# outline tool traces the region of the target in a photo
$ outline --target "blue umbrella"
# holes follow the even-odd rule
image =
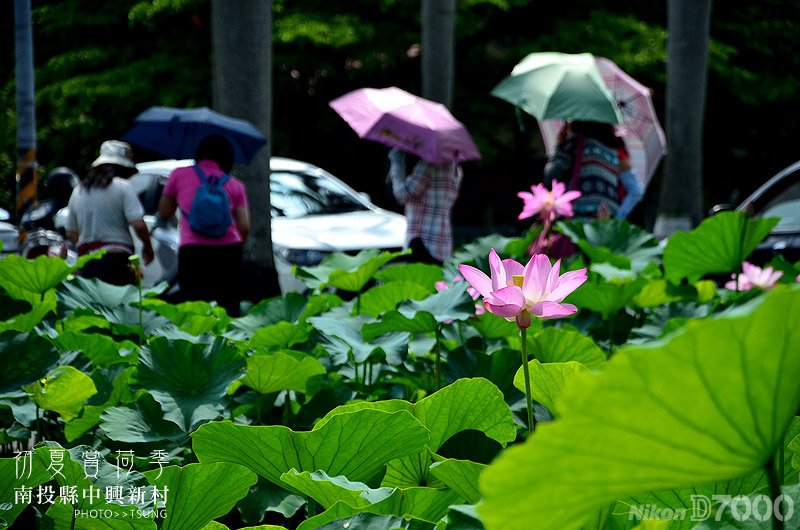
[[[266,144],[266,140],[260,131],[249,121],[233,118],[214,111],[206,107],[185,109],[166,107],[152,107],[138,115],[132,126],[121,139],[134,144],[146,148],[168,157],[180,159],[193,157],[195,149],[202,139],[212,134],[220,134],[230,141],[234,150],[234,161],[246,165],[259,149]]]

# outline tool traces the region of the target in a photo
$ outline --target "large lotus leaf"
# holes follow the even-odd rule
[[[238,527],[242,530],[287,530],[284,526],[272,525],[266,525],[251,526],[243,527]],[[203,526],[201,530],[230,530],[229,527],[223,524],[216,521],[212,521],[207,524]]]
[[[87,375],[73,367],[68,365],[58,367],[44,378],[24,387],[25,391],[29,393],[31,398],[41,409],[54,411],[60,414],[66,422],[78,416],[86,400],[98,392],[91,378]]]
[[[302,393],[306,393],[306,383],[310,377],[327,373],[321,363],[315,358],[292,352],[277,352],[270,354],[257,354],[247,358],[247,371],[242,383],[262,394],[266,394],[283,390],[293,390]]]
[[[632,303],[633,299],[647,283],[647,279],[640,277],[633,281],[611,282],[605,280],[598,275],[590,274],[589,280],[567,297],[566,301],[573,304],[582,309],[586,309],[600,313],[606,321],[626,306]]]
[[[486,530],[474,505],[454,505],[449,507],[446,521],[448,530]]]
[[[244,523],[252,524],[260,522],[267,511],[277,513],[288,519],[293,517],[306,503],[306,499],[302,497],[259,477],[258,483],[252,488],[247,496],[236,504]]]
[[[57,297],[54,291],[48,291],[41,295],[25,291],[21,291],[21,297],[32,306],[31,310],[24,313],[18,314],[9,320],[0,323],[0,332],[4,332],[9,330],[13,330],[24,333],[31,332],[48,314],[56,312],[57,305]]]
[[[317,289],[328,285],[345,291],[358,292],[372,279],[377,271],[386,263],[399,256],[405,252],[382,252],[376,249],[364,249],[355,256],[339,253],[328,254],[316,267],[297,267],[295,271],[296,276],[307,286],[311,289]]]
[[[328,509],[338,502],[342,502],[354,508],[362,508],[381,501],[390,496],[395,490],[391,488],[383,488],[373,489],[363,483],[350,481],[344,476],[331,477],[323,471],[307,472],[298,472],[293,469],[281,475],[281,480],[295,490],[319,503],[324,509]]]
[[[51,474],[47,470],[47,466],[32,465],[34,459],[29,460],[23,457],[18,459],[13,458],[0,458],[0,528],[5,528],[13,523],[16,518],[29,504],[15,500],[15,491],[22,487],[34,489],[38,486],[51,480]]]
[[[33,304],[24,300],[19,300],[11,297],[7,293],[0,289],[0,321],[4,321],[27,312],[33,308]]]
[[[11,254],[0,260],[0,285],[10,294],[16,298],[24,291],[41,295],[59,284],[73,272],[74,268],[69,265],[62,259],[40,256],[32,260],[27,259],[17,255]]]
[[[491,249],[495,249],[502,257],[507,244],[514,240],[514,239],[496,234],[492,234],[473,241],[458,248],[454,251],[453,256],[449,261],[453,263],[467,263],[474,264],[479,270],[489,270],[488,265],[488,256]]]
[[[689,319],[703,318],[709,315],[710,309],[709,305],[699,305],[688,302],[675,302],[653,308],[648,312],[642,325],[631,330],[631,343],[639,343],[665,336],[684,326]]]
[[[272,351],[289,348],[293,346],[308,341],[311,326],[304,322],[293,323],[287,322],[279,322],[256,330],[249,342],[249,347],[253,349],[261,348]]]
[[[139,299],[138,287],[133,285],[119,286],[108,284],[96,279],[88,279],[77,277],[72,281],[64,283],[58,294],[59,301],[66,309],[71,310],[86,308],[92,308],[96,310],[109,309],[127,305],[133,302],[138,303]],[[143,290],[143,296],[160,294],[167,286],[162,285]]]
[[[573,221],[561,221],[555,228],[569,237],[588,256],[592,263],[598,263],[607,262],[618,267],[641,271],[650,263],[660,261],[662,252],[658,242],[653,235],[630,223],[620,220],[600,220],[591,222]]]
[[[443,279],[442,272],[442,268],[438,266],[420,263],[412,263],[408,264],[397,264],[389,265],[383,268],[375,274],[375,278],[382,283],[387,284],[395,282],[406,283],[412,283],[422,287],[429,293],[435,292],[435,283]]]
[[[406,487],[432,483],[428,475],[431,462],[429,452],[435,452],[455,434],[469,430],[478,431],[503,446],[516,438],[516,429],[511,411],[506,404],[502,392],[488,380],[481,378],[461,379],[424,398],[415,404],[400,400],[389,400],[374,402],[356,402],[337,407],[318,422],[317,426],[324,425],[344,412],[371,410],[393,411],[406,410],[413,414],[430,432],[429,450],[421,451],[406,458],[398,458],[389,464],[383,485],[397,487]]]
[[[281,485],[280,476],[292,468],[302,471],[322,470],[331,475],[343,475],[354,481],[368,481],[375,478],[389,460],[423,451],[429,440],[429,432],[408,412],[389,413],[378,410],[363,410],[334,415],[326,423],[306,432],[294,432],[283,426],[253,426],[235,425],[227,421],[210,423],[202,426],[192,433],[193,449],[200,462],[228,461],[242,463],[277,485]]]
[[[185,439],[185,433],[174,423],[163,418],[163,410],[150,394],[144,392],[133,404],[122,406],[110,407],[100,413],[100,426],[109,439],[127,443],[147,443],[163,441],[173,441]]]
[[[362,326],[374,320],[366,315],[349,316],[346,310],[340,307],[327,313],[322,316],[309,318],[308,321],[323,335],[322,344],[332,357],[335,364],[345,364],[351,359],[358,363],[363,363],[375,350],[382,350],[387,356],[400,356],[405,350],[408,343],[408,333],[390,333],[372,340],[365,340],[362,334]]]
[[[482,377],[492,382],[508,397],[510,391],[516,393],[513,386],[514,375],[521,364],[520,353],[518,349],[503,348],[493,352],[489,355],[482,352],[466,348],[458,348],[448,352],[446,372],[453,380],[474,377]]]
[[[218,337],[210,344],[197,344],[182,340],[170,341],[162,337],[157,337],[144,346],[140,353],[140,364],[135,384],[149,391],[163,409],[165,419],[173,422],[186,432],[191,432],[198,423],[216,418],[224,409],[223,398],[230,383],[241,377],[245,369],[245,361],[237,349],[227,344],[224,338]]]
[[[682,285],[676,285],[663,279],[655,279],[649,281],[633,299],[634,304],[640,308],[650,308],[673,302],[684,300],[698,300],[698,291],[694,286]]]
[[[146,471],[145,476],[160,491],[166,491],[166,515],[160,526],[161,530],[197,530],[212,520],[228,513],[238,501],[247,495],[250,487],[256,483],[257,477],[255,473],[243,466],[234,463],[220,462],[213,463],[190,464],[183,467],[169,466],[160,470]]]
[[[480,492],[478,488],[478,479],[482,470],[486,468],[486,465],[465,460],[446,459],[442,461],[433,463],[430,468],[430,473],[442,483],[457,493],[467,502],[471,504],[477,503],[481,498]]]
[[[431,292],[421,285],[407,281],[396,281],[386,284],[378,285],[361,294],[359,297],[358,309],[359,313],[376,317],[388,311],[395,309],[399,303],[409,300],[419,300],[428,296]]]
[[[90,334],[71,331],[63,331],[51,337],[52,342],[61,352],[80,351],[90,360],[94,366],[103,367],[122,362],[134,365],[138,363],[137,346],[130,341],[116,341],[110,337],[95,333]]]
[[[427,522],[389,515],[382,515],[370,513],[358,513],[348,506],[342,503],[321,514],[306,520],[296,530],[339,530],[343,529],[374,530],[434,530],[434,525]]]
[[[663,264],[667,280],[678,285],[684,277],[692,284],[705,275],[713,273],[728,273],[738,270],[743,262],[778,222],[777,218],[756,219],[750,218],[741,212],[724,212],[706,219],[695,229],[689,232],[677,232],[670,237],[665,249]]]
[[[788,448],[793,456],[791,462],[791,466],[798,471],[800,471],[800,434],[793,439]]]
[[[519,330],[515,322],[511,322],[487,312],[474,318],[469,321],[472,326],[479,332],[484,339],[489,340],[519,335]],[[537,326],[539,322],[532,322],[532,326]]]
[[[122,363],[110,367],[94,370],[91,376],[98,391],[87,403],[78,417],[66,422],[64,431],[67,441],[74,441],[99,423],[101,415],[107,408],[134,401],[134,396],[130,389],[130,379],[135,368]]]
[[[382,335],[390,333],[408,332],[413,334],[424,333],[432,333],[437,329],[438,324],[434,316],[430,313],[422,311],[414,314],[412,317],[407,317],[397,310],[393,310],[386,313],[378,322],[367,322],[363,325],[362,330],[364,340],[371,341]]]
[[[688,322],[685,330],[664,341],[620,349],[601,374],[584,376],[566,389],[560,400],[561,419],[542,425],[527,443],[508,450],[480,476],[485,502],[479,510],[488,528],[509,530],[535,528],[577,529],[592,518],[596,510],[626,496],[662,489],[676,489],[744,476],[762,468],[776,450],[800,405],[800,354],[800,289],[777,288],[758,300],[718,318]]]
[[[327,510],[340,503],[352,508],[351,515],[363,511],[375,514],[407,516],[430,522],[436,522],[444,516],[449,505],[464,500],[454,491],[420,487],[404,488],[387,488],[371,489],[364,484],[350,481],[343,477],[331,477],[323,472],[310,473],[306,472],[299,473],[293,470],[282,475],[282,479],[293,488],[318,502]]]
[[[589,337],[573,328],[562,327],[562,328],[548,327],[528,335],[528,354],[543,363],[574,361],[581,363],[590,368],[600,368],[606,363],[606,356],[602,349]]]
[[[0,395],[12,393],[19,394],[23,386],[31,383],[43,377],[58,361],[59,357],[51,343],[39,336],[31,333],[20,333],[12,331],[6,331],[0,334],[0,377]]]
[[[317,306],[321,302],[330,299],[330,295],[324,295],[308,297],[291,292],[283,296],[271,298],[263,301],[250,308],[246,315],[233,320],[230,324],[230,328],[241,334],[246,338],[250,336],[260,328],[282,322],[294,323],[303,320],[311,306]]]
[[[181,330],[196,336],[201,334],[223,330],[231,319],[226,314],[223,308],[215,306],[203,301],[195,301],[185,302],[175,305],[159,299],[145,299],[142,303],[143,307],[169,319]]]
[[[531,393],[532,399],[546,407],[554,416],[558,416],[558,409],[556,403],[564,387],[575,379],[577,375],[589,369],[583,364],[575,361],[542,363],[534,359],[528,363],[530,377]],[[514,386],[522,392],[526,391],[523,368],[519,368],[514,378]]]

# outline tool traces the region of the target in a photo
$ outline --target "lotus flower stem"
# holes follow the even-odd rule
[[[435,333],[435,341],[436,339],[435,348],[436,353],[435,356],[434,376],[435,382],[435,391],[438,391],[441,387],[441,341],[441,331],[440,326],[437,326]]]
[[[527,345],[527,328],[520,328],[521,346],[521,356],[526,392],[527,415],[528,423],[529,433],[533,433],[535,429],[535,421],[533,413],[533,406],[531,392],[531,386],[528,362]]]
[[[770,497],[772,501],[772,530],[784,530],[784,525],[783,521],[784,515],[782,508],[784,504],[781,492],[781,484],[783,477],[778,475],[778,466],[779,468],[778,458],[783,458],[781,450],[766,462],[765,469],[769,485]]]

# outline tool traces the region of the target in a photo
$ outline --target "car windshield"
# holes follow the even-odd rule
[[[303,172],[276,171],[271,173],[270,184],[270,198],[273,217],[280,217],[297,218],[309,215],[319,215],[341,213],[367,210],[367,207],[335,181],[323,175]]]

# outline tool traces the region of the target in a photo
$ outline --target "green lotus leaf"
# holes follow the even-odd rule
[[[355,256],[339,253],[328,254],[316,267],[296,267],[295,274],[306,286],[313,290],[322,288],[328,285],[345,291],[358,292],[371,280],[379,269],[386,263],[408,252],[382,252],[376,249],[364,249]]]
[[[378,410],[364,410],[334,415],[325,423],[308,432],[295,432],[283,426],[265,426],[261,427],[236,425],[227,421],[210,423],[202,426],[192,433],[193,449],[200,462],[239,462],[277,485],[281,485],[280,476],[293,468],[299,471],[313,471],[322,470],[332,476],[343,475],[354,481],[370,481],[383,471],[383,466],[391,459],[421,452],[429,441],[429,432],[408,412],[389,413]]]
[[[284,526],[272,525],[264,525],[256,526],[240,527],[239,526],[240,530],[287,530]],[[207,524],[203,526],[201,530],[230,530],[228,526],[225,525],[216,521],[212,521]]]
[[[686,285],[676,285],[663,279],[657,279],[649,281],[633,299],[633,303],[640,308],[651,308],[673,302],[684,300],[697,300],[698,296],[698,292],[695,287]]]
[[[467,263],[475,266],[481,270],[488,271],[488,256],[491,249],[495,249],[502,258],[507,244],[516,240],[497,234],[482,237],[460,247],[455,250],[452,257],[449,262],[458,264]]]
[[[173,441],[184,439],[186,435],[175,423],[164,419],[161,407],[149,393],[143,393],[130,405],[110,407],[101,412],[99,416],[99,424],[109,439],[126,443],[147,443],[163,441]]]
[[[694,527],[693,530],[771,530],[775,528],[772,518],[774,512],[780,514],[784,518],[783,525],[784,530],[800,530],[800,519],[795,508],[800,505],[800,484],[782,487],[782,493],[785,497],[782,507],[776,508],[771,499],[763,493],[742,498],[734,499],[715,515],[704,522]]]
[[[237,503],[237,508],[241,515],[242,521],[249,524],[260,522],[267,511],[277,513],[288,519],[293,517],[306,503],[306,499],[272,483],[260,476],[256,486],[252,487],[249,494],[243,499]]]
[[[678,285],[684,277],[692,284],[705,275],[713,273],[727,273],[739,270],[742,263],[780,220],[776,218],[756,219],[747,217],[743,212],[724,212],[705,219],[695,230],[687,232],[677,232],[670,237],[665,249],[663,264],[667,280]]]
[[[249,342],[249,347],[253,349],[261,348],[272,351],[277,350],[286,349],[298,344],[305,342],[309,339],[310,325],[304,322],[293,323],[287,322],[279,322],[256,330]]]
[[[247,467],[233,463],[220,462],[212,463],[189,464],[183,467],[168,466],[160,470],[155,470],[144,473],[149,481],[161,491],[166,490],[166,516],[160,526],[160,530],[194,530],[202,527],[212,520],[228,513],[238,501],[247,495],[249,488],[257,482],[257,476]]]
[[[43,519],[42,528],[81,530],[156,530],[157,526],[154,520],[144,516],[134,507],[123,507],[118,504],[113,504],[102,501],[96,501],[86,512],[86,516],[75,516],[76,507],[58,500],[48,508]],[[103,518],[90,516],[91,513],[104,514]],[[92,513],[88,510],[97,510]]]
[[[134,384],[149,391],[164,411],[164,418],[176,424],[185,432],[190,432],[201,422],[215,418],[225,409],[222,400],[230,383],[241,377],[245,368],[245,360],[236,348],[228,344],[223,337],[218,337],[210,344],[197,344],[183,340],[167,340],[161,336],[151,340],[140,352],[140,366]]]
[[[309,356],[294,355],[289,352],[278,352],[270,354],[257,354],[247,358],[247,371],[242,383],[262,394],[266,394],[283,390],[293,390],[302,393],[306,393],[306,383],[309,378],[326,373],[325,369],[317,359]]]
[[[647,283],[647,279],[640,277],[633,281],[613,282],[606,281],[599,276],[590,273],[588,281],[567,297],[566,301],[575,305],[582,309],[587,309],[601,314],[606,321],[615,314],[631,303],[633,299]]]
[[[342,502],[354,508],[362,508],[379,502],[389,497],[395,490],[391,488],[383,488],[373,489],[362,483],[349,481],[346,477],[342,476],[331,477],[323,471],[307,472],[298,472],[293,469],[281,475],[281,480],[295,490],[319,503],[324,509],[328,509],[338,502]]]
[[[122,362],[134,365],[138,363],[137,347],[132,341],[116,341],[110,337],[95,333],[90,334],[72,331],[63,331],[50,338],[60,352],[78,351],[84,354],[96,367],[103,367]]]
[[[52,344],[40,336],[30,333],[20,333],[13,331],[0,332],[0,364],[2,368],[0,372],[0,395],[9,394],[20,394],[22,387],[43,377],[58,361],[59,357]]]
[[[480,487],[486,502],[478,509],[488,528],[517,529],[540,528],[576,529],[591,520],[599,509],[627,496],[664,489],[678,489],[745,476],[764,468],[782,441],[800,405],[800,359],[796,345],[800,343],[800,289],[779,287],[748,305],[715,318],[689,322],[684,330],[666,340],[620,349],[601,374],[587,375],[567,387],[559,402],[560,420],[542,425],[526,443],[508,450],[481,475]]]
[[[368,322],[363,325],[362,330],[364,340],[369,341],[373,340],[385,334],[391,333],[408,332],[413,334],[420,333],[432,333],[437,329],[438,324],[434,316],[427,312],[419,312],[415,314],[410,318],[395,310],[387,312],[378,322]]]
[[[318,315],[335,307],[342,303],[341,298],[331,294],[325,294],[310,296],[305,296],[291,292],[281,297],[276,297],[265,300],[250,308],[246,315],[231,321],[229,326],[230,330],[225,335],[241,340],[250,338],[258,329],[282,322],[294,323],[303,322],[309,317]]]
[[[30,462],[24,458],[18,459],[13,458],[0,458],[0,506],[7,509],[0,508],[0,528],[5,528],[12,524],[18,515],[27,507],[29,503],[17,502],[14,492],[23,486],[34,489],[38,486],[51,480],[51,474],[47,470],[47,466],[33,465],[33,458]]]
[[[90,377],[71,366],[67,365],[58,367],[42,379],[24,387],[25,391],[29,393],[32,401],[38,405],[41,409],[54,411],[60,414],[66,422],[78,416],[86,400],[97,392],[95,385]]]
[[[134,396],[130,389],[130,379],[135,368],[123,363],[119,363],[111,367],[94,369],[91,376],[98,391],[88,402],[84,407],[79,416],[66,422],[64,430],[67,441],[72,441],[78,438],[98,424],[102,413],[107,409],[123,403],[128,403],[134,401]]]
[[[48,314],[56,312],[57,304],[57,297],[54,291],[48,291],[41,295],[25,291],[21,291],[20,297],[31,306],[30,311],[17,314],[12,318],[4,322],[0,322],[0,333],[11,330],[26,333],[31,332]]]
[[[434,265],[419,263],[412,263],[408,264],[397,264],[389,265],[383,268],[375,274],[375,278],[386,285],[394,282],[407,283],[411,283],[423,287],[429,294],[435,292],[435,283],[443,279],[441,267]]]
[[[516,438],[516,429],[512,414],[505,402],[502,392],[488,380],[480,378],[458,380],[414,404],[399,400],[390,400],[374,402],[356,402],[337,407],[318,422],[317,427],[324,425],[341,414],[354,411],[377,410],[392,412],[405,410],[414,415],[430,432],[429,448],[404,459],[399,458],[389,464],[383,485],[395,487],[405,487],[430,484],[429,469],[431,462],[429,451],[434,453],[453,435],[468,430],[480,431],[487,437],[504,446]]]
[[[430,473],[443,484],[457,493],[467,502],[471,504],[477,503],[481,498],[478,486],[478,478],[482,470],[486,468],[486,465],[465,460],[445,459],[442,461],[433,463],[430,467]]]
[[[447,373],[453,380],[475,377],[482,377],[496,385],[507,398],[510,392],[516,393],[513,384],[514,375],[521,364],[520,354],[519,350],[505,348],[492,352],[491,355],[465,348],[458,348],[447,353]]]
[[[602,349],[589,337],[583,334],[574,328],[566,327],[557,328],[553,327],[548,327],[528,335],[528,354],[543,363],[548,363],[574,361],[578,362],[590,368],[600,368],[606,363],[606,356]]]
[[[25,313],[29,311],[33,308],[33,304],[24,300],[15,299],[2,290],[0,290],[0,321],[4,321]]]
[[[72,280],[64,283],[58,294],[59,301],[66,309],[71,310],[86,308],[92,308],[96,310],[109,309],[127,305],[133,302],[138,303],[139,299],[138,287],[133,285],[119,286],[108,284],[99,280],[77,277]],[[163,285],[143,290],[143,295],[156,295],[162,293],[166,286]]]
[[[420,301],[410,301],[400,306],[399,311],[407,317],[411,318],[419,312],[428,312],[440,323],[452,320],[462,320],[475,315],[475,304],[465,290],[469,285],[465,282],[458,282],[453,286],[436,293]]]
[[[407,300],[420,300],[432,293],[422,285],[408,281],[394,281],[390,283],[375,286],[360,295],[359,299],[358,309],[360,313],[376,317],[384,313],[396,308],[398,304]]]
[[[159,299],[145,299],[142,303],[143,307],[169,319],[181,330],[195,336],[224,329],[231,318],[226,316],[224,309],[218,306],[213,306],[207,302],[201,301],[195,301],[185,302],[175,305]]]
[[[515,336],[519,334],[519,330],[515,322],[511,322],[487,312],[470,320],[470,324],[478,330],[483,338],[487,340],[510,337]],[[536,327],[539,323],[531,323]]]
[[[331,477],[323,472],[307,473],[298,473],[293,470],[282,475],[282,480],[305,495],[309,496],[326,509],[330,509],[336,506],[346,505],[350,510],[351,515],[361,512],[376,514],[410,517],[430,522],[436,522],[444,516],[449,505],[461,501],[460,496],[453,491],[419,487],[405,488],[386,488],[372,489],[364,484],[350,481],[343,477]],[[339,518],[347,511],[336,511]]]
[[[556,402],[561,394],[564,387],[575,379],[576,375],[589,370],[583,363],[573,361],[541,363],[535,359],[528,363],[530,376],[531,394],[532,399],[543,405],[555,416],[559,416]],[[514,376],[514,386],[525,393],[526,389],[523,371],[521,367]]]
[[[408,333],[388,333],[373,340],[365,340],[361,330],[364,325],[374,321],[370,317],[363,315],[350,316],[345,308],[339,307],[320,316],[307,319],[323,336],[321,342],[325,348],[332,357],[335,364],[344,364],[351,360],[361,364],[374,352],[381,349],[387,356],[401,356],[407,348],[408,338]]]
[[[590,222],[576,221],[561,221],[556,225],[556,229],[570,238],[589,258],[592,263],[607,263],[623,269],[631,269],[635,271],[641,271],[652,262],[660,262],[662,252],[658,242],[653,235],[630,223],[620,220],[599,220]]]
[[[58,285],[72,273],[75,268],[70,266],[62,259],[43,256],[30,260],[14,254],[10,254],[0,261],[0,284],[9,294],[18,299],[25,299],[23,292],[33,293],[41,296],[44,293]]]
[[[485,528],[476,510],[475,506],[469,505],[454,505],[449,507],[446,520],[447,524],[446,528],[449,530],[484,530]]]

